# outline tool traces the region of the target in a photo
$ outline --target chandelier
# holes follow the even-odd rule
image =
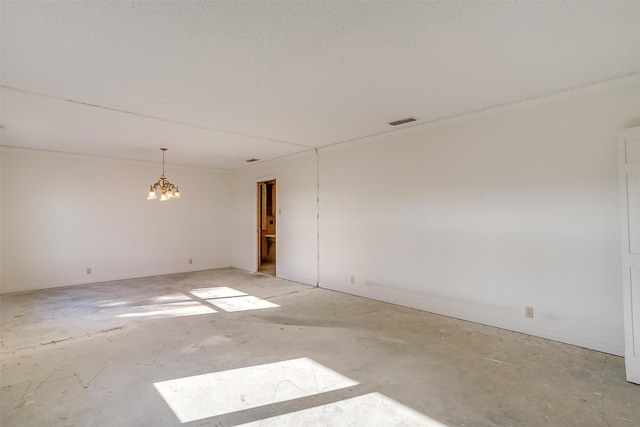
[[[155,183],[151,185],[148,195],[147,200],[152,200],[157,199],[156,191],[161,189],[160,201],[164,201],[169,200],[173,198],[180,198],[180,192],[177,186],[176,186],[167,180],[164,175],[165,159],[165,151],[167,151],[167,148],[159,148],[162,150],[163,160],[163,167],[162,174],[159,180]]]

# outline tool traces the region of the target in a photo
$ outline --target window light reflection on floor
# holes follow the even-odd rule
[[[115,301],[109,302],[105,301],[101,301],[101,305],[100,303],[97,307],[104,308],[116,307],[121,306],[133,304],[129,301]]]
[[[220,298],[224,298],[242,296],[247,296],[248,294],[229,287],[213,287],[211,288],[203,288],[191,290],[190,293],[201,299]]]
[[[183,423],[272,404],[358,385],[358,383],[308,358],[300,358],[291,360],[200,375],[155,383],[154,386],[177,417]]]
[[[247,296],[245,297],[222,298],[216,299],[209,299],[207,301],[219,308],[228,312],[232,312],[250,310],[278,307],[280,306],[274,303],[252,296]]]
[[[115,316],[121,318],[141,318],[152,319],[187,316],[217,313],[213,305],[224,311],[231,312],[281,307],[276,304],[228,287],[213,287],[209,288],[194,289],[188,292],[167,294],[150,299],[151,304],[124,302],[103,303],[99,307],[113,307],[130,306],[127,313],[123,313]]]
[[[173,293],[175,294],[170,294],[158,296],[153,298],[153,300],[159,302],[184,301],[186,300],[190,302],[191,298],[183,293]]]
[[[184,302],[174,302],[162,304],[146,305],[132,307],[133,311],[115,316],[120,318],[151,317],[156,318],[179,317],[206,314],[217,313],[217,311],[210,307],[202,304],[196,301],[188,301]]]
[[[374,392],[298,411],[239,425],[236,427],[278,427],[283,426],[312,427],[332,427],[338,425],[368,427],[379,426],[446,427],[446,426],[380,393]]]

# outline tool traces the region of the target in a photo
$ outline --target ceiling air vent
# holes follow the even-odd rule
[[[250,163],[258,161],[260,159],[253,158],[251,159],[246,160],[247,163]]]
[[[417,119],[413,117],[408,117],[410,118],[407,118],[390,122],[388,124],[392,126],[395,126],[407,123],[416,121]]]

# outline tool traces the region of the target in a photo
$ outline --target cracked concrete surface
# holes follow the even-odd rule
[[[327,408],[323,415],[332,414],[328,425],[363,425],[351,414],[362,396],[382,395],[446,426],[640,426],[640,386],[625,382],[623,358],[548,340],[290,282],[229,268],[5,295],[0,298],[2,327],[0,425],[5,426],[192,426],[277,425],[291,425],[295,411]],[[159,382],[297,359],[310,359],[354,381],[358,385],[229,413],[182,424],[153,386]],[[192,298],[191,290],[225,286],[280,306],[229,312],[212,300]],[[378,425],[411,425],[399,418],[380,417]],[[225,398],[223,388],[218,395],[211,397],[211,406]],[[309,417],[306,424],[298,419],[295,425],[319,425]],[[252,390],[250,384],[234,384],[234,388]],[[277,390],[263,390],[269,397]]]

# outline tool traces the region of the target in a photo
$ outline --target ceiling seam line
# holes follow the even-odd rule
[[[145,160],[126,157],[113,157],[104,155],[90,154],[50,149],[5,145],[0,143],[0,149],[32,151],[59,155],[74,156],[89,158],[100,159],[112,161],[120,161],[140,163],[151,164],[157,164],[157,161]],[[178,167],[206,169],[226,173],[231,173],[240,168],[227,168],[204,166],[180,163],[169,163],[169,165]]]
[[[188,123],[164,118],[147,114],[134,112],[126,110],[94,104],[82,101],[37,92],[11,86],[0,84],[0,88],[56,100],[107,110],[149,119],[195,128],[232,135],[252,138],[270,141],[271,142],[285,144],[312,149],[316,147],[297,143],[252,135],[230,131],[217,129],[195,124]]]
[[[544,94],[516,101],[502,103],[458,114],[451,115],[424,121],[419,120],[409,125],[398,128],[390,129],[358,137],[330,143],[316,148],[320,150],[330,149],[340,145],[359,142],[361,141],[365,143],[388,134],[400,134],[410,130],[417,132],[428,129],[434,126],[441,125],[447,126],[449,122],[456,120],[464,121],[477,119],[481,115],[528,108],[544,101],[562,97],[569,97],[579,93],[582,90],[597,89],[609,84],[623,84],[625,81],[640,78],[640,72],[634,72],[624,75],[583,85]]]

